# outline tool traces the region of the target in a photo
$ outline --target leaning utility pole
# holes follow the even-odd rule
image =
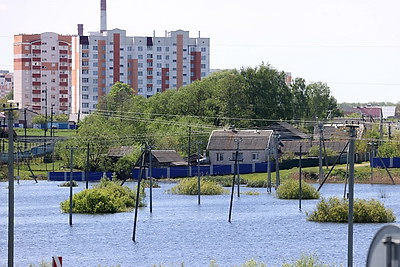
[[[14,137],[13,122],[14,120],[13,111],[18,109],[18,102],[15,106],[13,103],[3,104],[3,110],[8,112],[8,138],[9,142],[8,147],[8,175],[9,189],[8,208],[9,212],[8,213],[8,267],[13,267],[14,255],[14,143],[13,145]]]

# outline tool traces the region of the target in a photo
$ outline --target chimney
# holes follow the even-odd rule
[[[78,24],[78,36],[83,36],[83,24]]]
[[[101,21],[100,32],[102,33],[107,30],[107,26],[106,9],[106,0],[101,0]]]

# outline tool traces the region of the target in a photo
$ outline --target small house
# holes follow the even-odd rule
[[[238,151],[238,159],[241,164],[249,164],[266,162],[268,148],[272,142],[272,138],[273,130],[213,130],[210,136],[207,147],[209,153],[210,163],[213,165],[228,165],[234,163],[237,149]]]
[[[178,166],[187,166],[187,162],[174,150],[153,150],[151,151],[152,155],[152,159],[151,164],[152,162],[152,168],[160,168]]]

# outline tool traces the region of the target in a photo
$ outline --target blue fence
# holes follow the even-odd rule
[[[373,157],[370,162],[370,166],[376,168],[385,168],[383,167],[390,168],[400,168],[400,159],[399,157],[389,158],[385,158]]]
[[[192,176],[198,176],[198,166],[191,166],[190,168],[186,167],[153,168],[151,170],[151,176],[155,178],[174,178]],[[200,175],[226,175],[233,174],[235,170],[234,165],[208,165],[206,166],[200,166]],[[105,175],[111,179],[112,172],[73,172],[73,180],[78,181],[98,181]],[[239,164],[239,170],[240,174],[244,174],[256,172],[267,172],[267,163],[256,163],[254,164]],[[48,172],[48,180],[53,181],[70,181],[70,172]],[[132,172],[132,177],[136,180],[139,176],[139,169],[134,169]],[[275,171],[275,166],[273,162],[271,162],[271,172]],[[145,175],[147,178],[149,175],[149,171],[147,168]]]

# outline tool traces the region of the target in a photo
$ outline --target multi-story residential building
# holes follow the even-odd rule
[[[43,114],[49,112],[52,105],[55,114],[63,113],[67,114],[70,112],[71,70],[71,48],[72,36],[61,35],[54,33],[48,32],[40,34],[23,34],[14,36],[14,100],[19,103],[20,108],[29,108]]]
[[[14,82],[14,75],[7,70],[0,70],[0,98],[4,98],[5,97],[13,90]]]
[[[73,41],[73,71],[72,94],[73,98],[72,107],[72,113],[82,112],[84,115],[96,109],[99,98],[110,91],[112,85],[118,81],[128,84],[134,89],[136,94],[148,97],[171,88],[178,88],[187,85],[208,75],[210,70],[209,65],[209,38],[189,38],[189,32],[180,30],[166,33],[164,37],[128,37],[124,30],[115,29],[92,33],[88,36],[78,35]]]
[[[14,36],[15,101],[20,103],[20,107],[29,107],[44,114],[49,105],[54,105],[56,111],[72,114],[82,113],[87,114],[96,109],[100,98],[109,93],[113,84],[120,82],[130,85],[136,94],[148,97],[171,88],[179,88],[207,76],[210,72],[210,39],[201,37],[193,38],[189,37],[189,32],[182,30],[167,32],[161,37],[152,36],[136,37],[127,36],[125,30],[115,29],[107,31],[106,14],[106,0],[101,0],[100,32],[90,32],[86,37],[83,33],[83,24],[78,24],[78,35],[71,36],[59,35],[55,33],[46,33],[35,35],[18,35]]]

